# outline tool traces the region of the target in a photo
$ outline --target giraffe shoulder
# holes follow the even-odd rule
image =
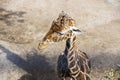
[[[90,59],[87,54],[87,53],[84,52],[79,50],[79,59],[78,57],[81,67],[86,68],[87,73],[90,73],[91,69],[91,63]],[[83,67],[83,64],[85,64],[85,67]],[[84,69],[83,70],[84,72]]]
[[[87,59],[89,59],[88,55],[86,55],[88,54],[80,50],[78,50],[78,54],[82,56]]]

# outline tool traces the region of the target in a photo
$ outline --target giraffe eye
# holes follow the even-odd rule
[[[61,35],[63,35],[65,34],[61,32],[57,32]]]
[[[78,32],[82,32],[78,29],[73,29],[73,31]]]

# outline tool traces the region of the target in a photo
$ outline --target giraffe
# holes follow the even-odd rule
[[[55,19],[52,23],[51,27],[47,33],[42,40],[42,41],[39,42],[38,49],[41,50],[47,47],[50,43],[57,42],[62,40],[66,40],[68,36],[69,37],[72,35],[65,32],[69,31],[69,29],[76,28],[73,26],[76,26],[76,21],[70,17],[69,18],[68,14],[66,14],[63,10],[59,15],[59,16],[56,21]],[[65,35],[62,35],[63,34]]]
[[[56,21],[53,21],[52,25],[50,29],[45,36],[42,41],[42,42],[39,43],[38,48],[39,49],[41,50],[42,49],[46,48],[50,43],[62,41],[66,40],[66,46],[64,52],[60,55],[59,56],[57,64],[58,77],[62,80],[90,80],[89,74],[90,72],[90,68],[91,68],[89,59],[86,53],[83,52],[77,49],[76,40],[76,35],[82,32],[76,27],[76,21],[63,12],[62,11]]]
[[[58,78],[59,76],[60,80],[90,80],[89,74],[90,72],[91,64],[90,66],[90,61],[86,53],[83,52],[77,49],[76,42],[76,35],[72,33],[72,36],[67,39],[66,42],[66,46],[64,52],[59,56],[57,64]],[[77,31],[78,33],[78,30]]]

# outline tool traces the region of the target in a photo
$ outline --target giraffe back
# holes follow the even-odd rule
[[[58,78],[59,76],[60,80],[90,80],[90,76],[89,75],[91,68],[90,60],[89,59],[87,55],[85,55],[87,54],[79,50],[77,50],[79,51],[75,50],[69,54],[71,54],[69,57],[69,61],[68,58],[64,53],[59,56],[57,64]],[[75,55],[76,56],[72,57],[73,53]],[[75,66],[76,65],[78,66]]]
[[[74,34],[72,37],[67,39],[66,43],[66,47],[64,52],[63,54],[59,56],[58,61],[57,69],[59,78],[62,80],[91,80],[90,79],[89,75],[91,67],[89,58],[88,58],[87,54],[77,49],[76,42],[76,37]],[[69,79],[68,78],[69,76]]]

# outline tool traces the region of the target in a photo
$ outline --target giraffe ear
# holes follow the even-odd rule
[[[81,33],[80,29],[74,26],[70,27],[70,29],[73,33],[77,35],[80,34],[81,34]]]

